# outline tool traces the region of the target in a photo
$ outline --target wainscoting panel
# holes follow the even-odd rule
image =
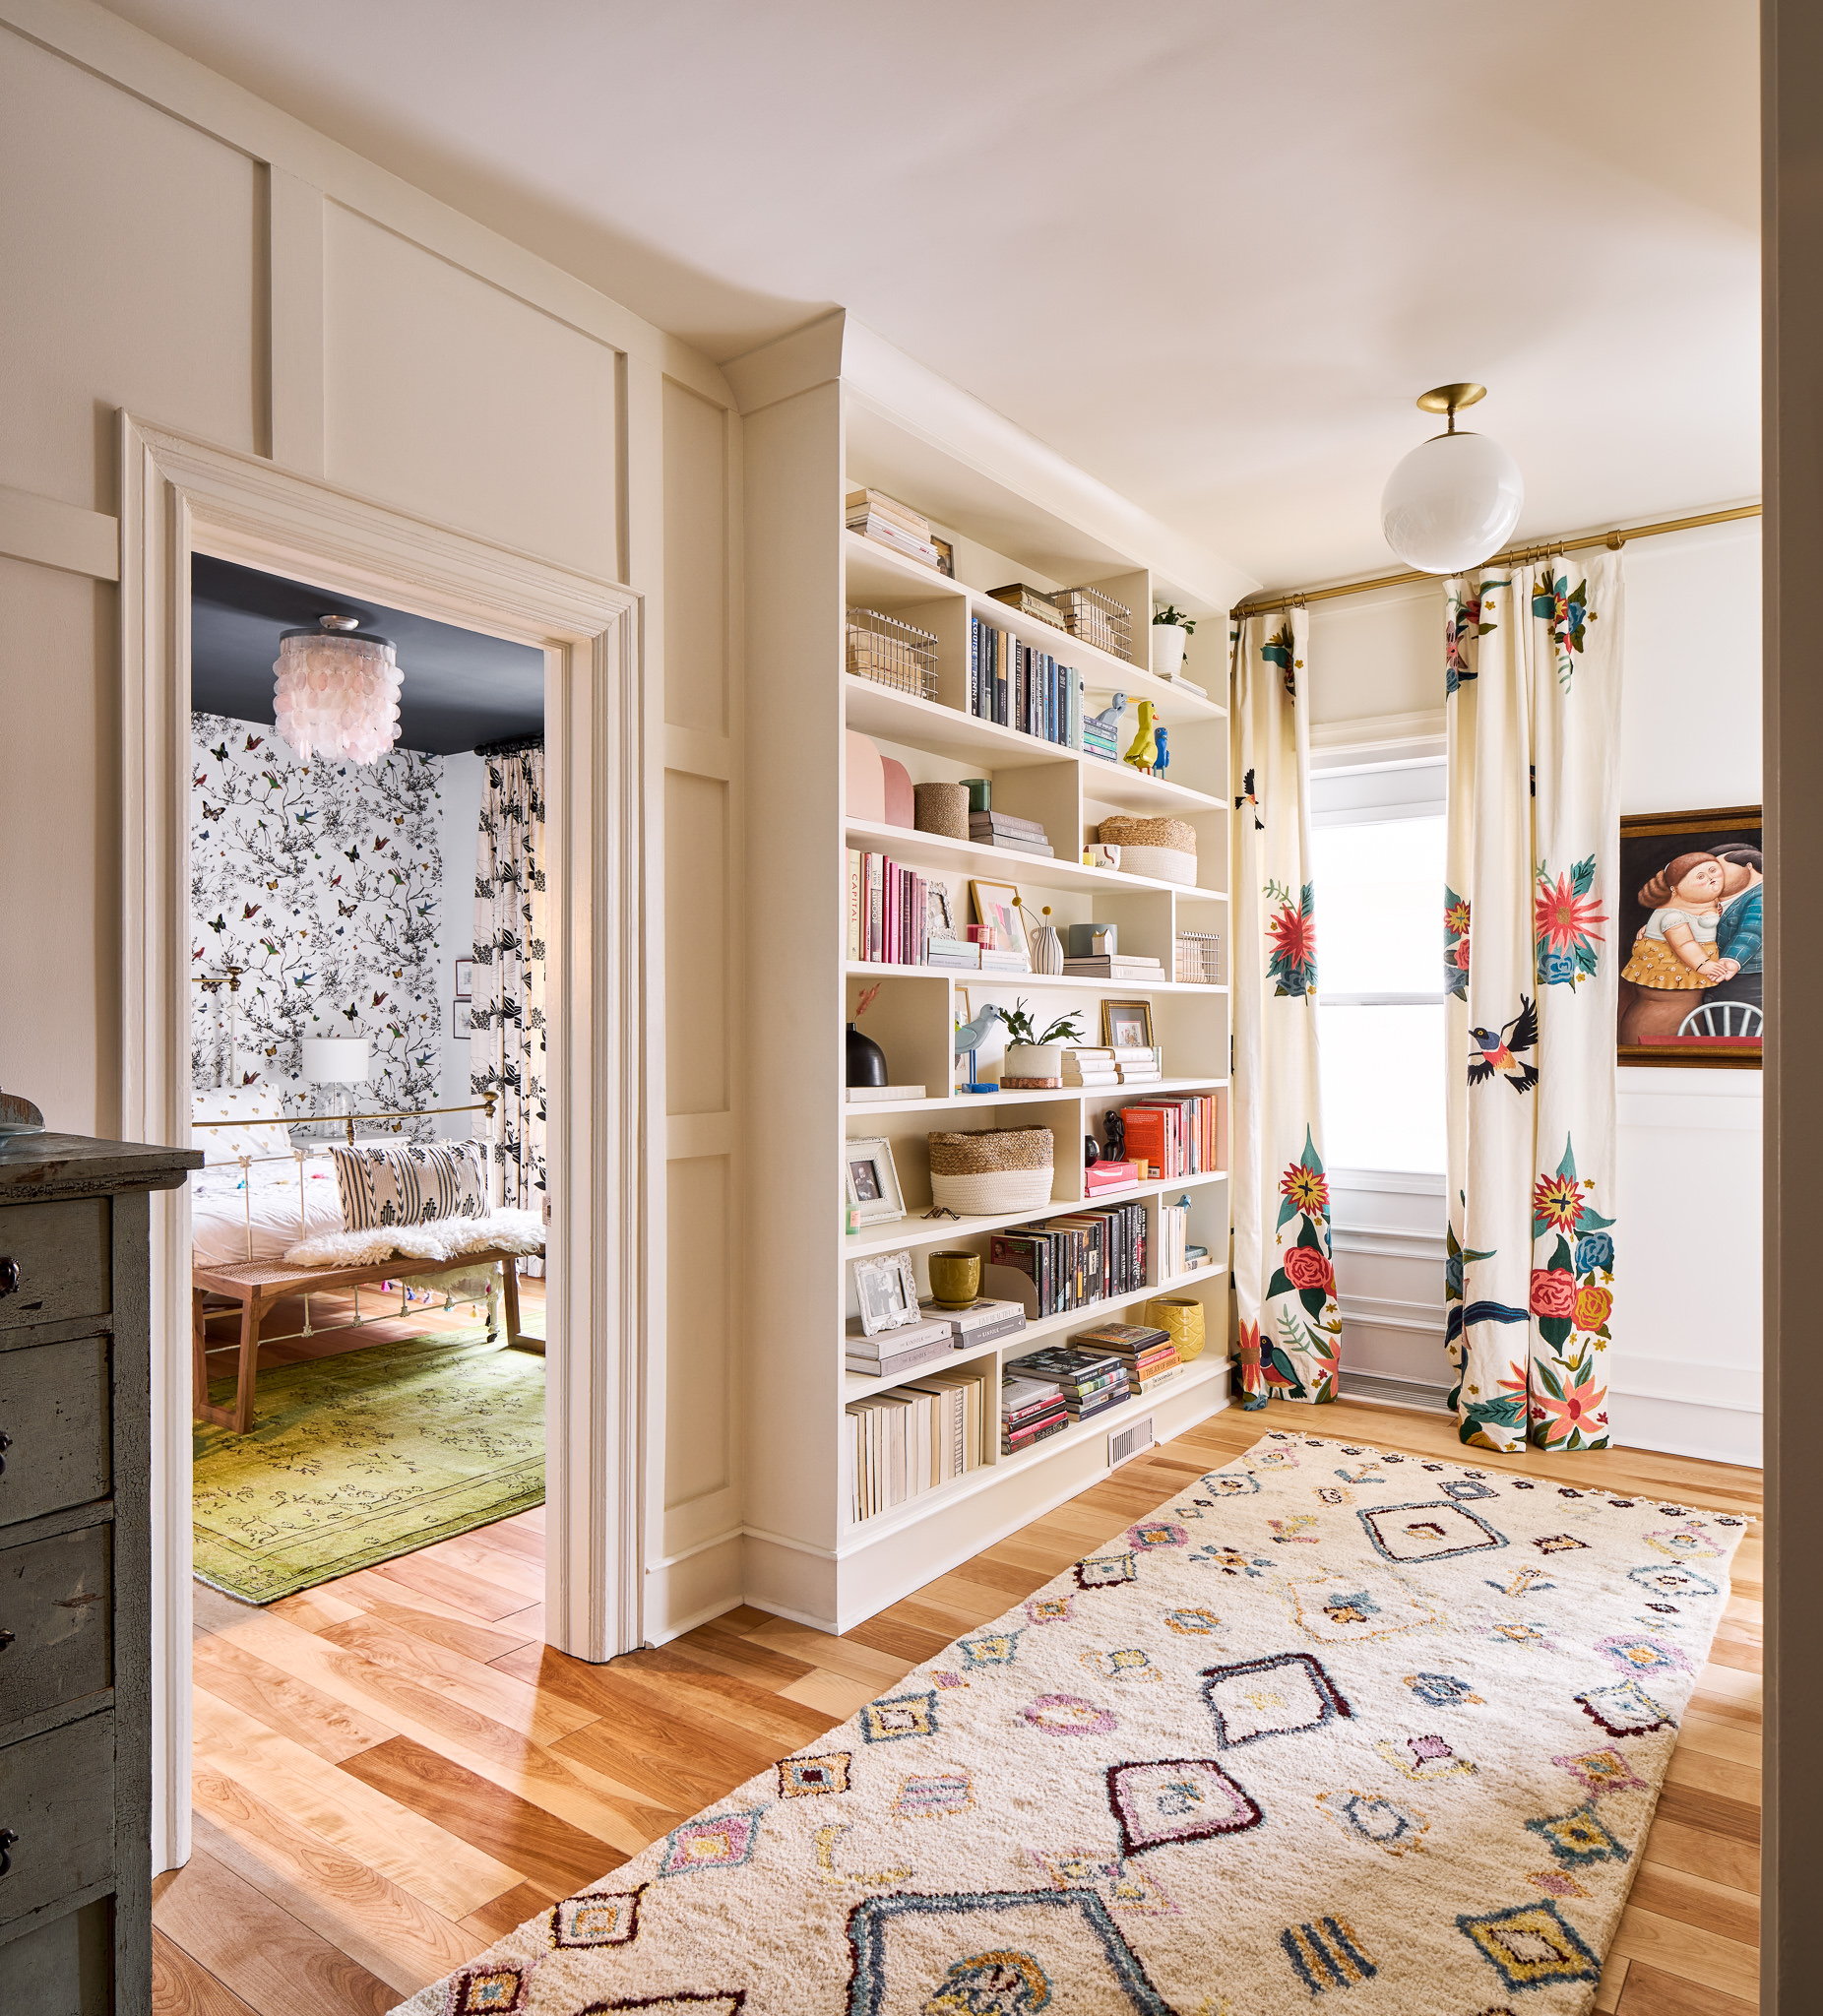
[[[1434,1404],[1452,1383],[1445,1352],[1444,1263],[1446,1254],[1443,1176],[1398,1172],[1336,1170],[1331,1175],[1337,1290],[1343,1322],[1343,1387],[1349,1394],[1353,1376],[1399,1383],[1390,1391],[1374,1386],[1374,1397],[1387,1398],[1408,1386],[1414,1404]]]

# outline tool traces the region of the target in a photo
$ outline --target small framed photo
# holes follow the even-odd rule
[[[844,1171],[847,1199],[855,1225],[883,1224],[900,1219],[906,1215],[890,1143],[884,1136],[845,1140],[844,1149]]]
[[[955,928],[949,890],[942,881],[931,881],[927,891],[925,927],[927,936],[947,938],[955,936]]]
[[[995,949],[1023,952],[1028,951],[1027,938],[1021,917],[1021,896],[1015,885],[972,879],[970,886],[973,906],[977,923],[993,929]]]
[[[1152,1005],[1149,1000],[1119,1001],[1108,999],[1101,1003],[1102,1040],[1108,1046],[1130,1048],[1150,1048],[1154,1046]]]
[[[923,1317],[916,1296],[914,1268],[909,1249],[854,1261],[855,1284],[862,1332],[868,1337],[918,1322]]]
[[[451,1011],[451,1040],[467,1040],[471,1035],[471,1000],[465,997],[453,1001]]]
[[[473,961],[471,957],[460,957],[455,960],[455,978],[454,997],[461,1002],[471,998],[471,974]]]

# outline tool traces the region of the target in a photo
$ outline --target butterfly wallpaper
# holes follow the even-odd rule
[[[359,1095],[362,1108],[400,1108],[435,1102],[441,1077],[437,948],[443,882],[437,828],[444,759],[397,749],[368,766],[319,759],[302,766],[271,725],[201,713],[192,715],[191,972],[216,974],[230,962],[244,969],[236,1004],[235,1052],[229,1057],[227,991],[196,989],[192,1026],[193,1084],[197,1090],[278,1082],[288,1112],[310,1113],[313,1090],[298,1080],[301,1038],[312,1032],[367,1036],[374,1073]]]

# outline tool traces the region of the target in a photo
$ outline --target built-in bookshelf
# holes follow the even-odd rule
[[[786,375],[746,420],[749,755],[747,1020],[757,1179],[749,1220],[746,1586],[754,1603],[844,1630],[1105,1473],[1112,1436],[1141,1422],[1160,1440],[1227,1404],[1229,1000],[1226,987],[1175,979],[1179,933],[1227,935],[1229,791],[1224,608],[1179,572],[1154,572],[1139,537],[1127,549],[1071,521],[1064,505],[1012,500],[963,455],[888,423],[827,376],[797,385]],[[984,1370],[991,1420],[979,1466],[870,1518],[851,1519],[844,1408],[896,1385],[844,1370],[855,1259],[909,1250],[922,1295],[933,1250],[987,1250],[995,1231],[1120,1200],[1143,1204],[1147,1226],[1146,1285],[938,1360]],[[970,919],[970,881],[1013,882],[1033,912],[1049,905],[1052,924],[1115,924],[1121,952],[1160,960],[1158,981],[958,971],[848,958],[847,903],[849,850],[884,854],[947,889],[957,922]],[[1010,1457],[998,1449],[998,1385],[1005,1364],[1102,1320],[1132,1320],[1162,1292],[1204,1301],[1209,1349],[1158,1387]],[[1169,732],[1170,768],[1155,776],[970,712],[971,620],[1001,628],[1082,675],[1082,711],[1097,714],[1116,692],[1151,701]],[[973,1068],[992,1092],[960,1091],[952,1037],[958,1022],[1024,998],[1046,1020],[1075,1013],[1089,1043],[1100,1043],[1104,1001],[1147,999],[1164,1075],[1152,1086],[999,1091],[1001,1035],[977,1045]],[[847,814],[846,733],[864,733],[917,783],[990,779],[995,809],[1037,823],[1054,851],[1049,859]],[[1003,1126],[1049,1128],[1055,1142],[1051,1201],[1039,1211],[930,1219],[929,1132]],[[1170,1092],[1220,1099],[1219,1167],[1089,1195],[1085,1137],[1102,1138],[1108,1108]],[[1197,834],[1197,880],[1188,885],[1084,865],[1084,842],[1112,814],[1185,820]],[[902,620],[936,639],[934,698],[897,690],[847,670],[846,624],[850,607]],[[1016,580],[1041,590],[1097,586],[1132,612],[1132,663],[994,599],[988,591]],[[955,554],[953,579],[845,528],[845,497],[859,487],[879,488],[924,516]],[[907,1215],[846,1230],[844,1141],[888,1140]],[[858,1026],[885,1051],[892,1083],[924,1088],[922,1098],[849,1101],[844,1032],[865,990],[877,990]],[[1167,598],[1202,620],[1185,672],[1208,690],[1202,697],[1150,671],[1150,614]],[[1188,1196],[1188,1241],[1209,1250],[1208,1266],[1160,1280],[1160,1210]]]

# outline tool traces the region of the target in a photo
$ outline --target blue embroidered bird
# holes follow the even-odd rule
[[[1540,1078],[1536,1066],[1521,1060],[1520,1053],[1536,1048],[1540,1030],[1534,1000],[1523,995],[1520,1012],[1498,1032],[1476,1026],[1469,1031],[1477,1046],[1469,1061],[1468,1074],[1470,1085],[1485,1082],[1497,1074],[1505,1078],[1521,1096],[1535,1088]]]

